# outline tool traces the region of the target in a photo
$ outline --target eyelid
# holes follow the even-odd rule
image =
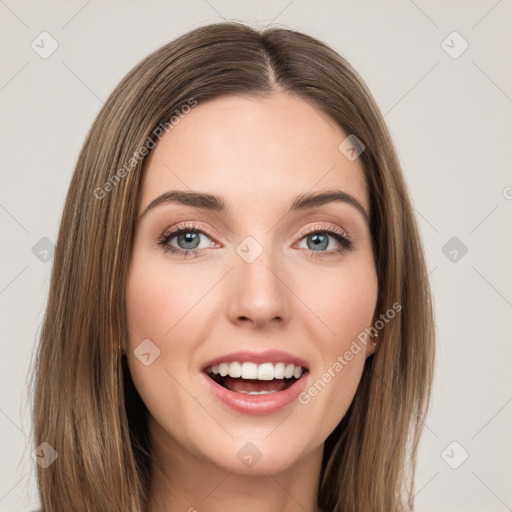
[[[336,233],[350,240],[348,233],[343,229],[338,226],[334,226],[320,223],[316,223],[315,225],[304,228],[299,232],[298,236],[301,237],[314,233],[318,231],[324,231],[332,233]]]
[[[211,231],[198,221],[185,221],[175,225],[165,230],[160,237],[160,241],[166,239],[170,236],[182,230],[189,230],[193,231],[202,232],[212,239],[212,241],[217,242],[217,236]]]
[[[163,239],[180,230],[184,229],[188,229],[196,231],[202,231],[215,241],[218,237],[199,221],[184,221],[164,230],[160,238]],[[303,237],[309,234],[311,234],[317,231],[324,230],[331,232],[337,233],[348,239],[351,239],[346,231],[338,226],[334,226],[318,222],[312,226],[310,225],[301,229],[298,234],[293,237]]]
[[[341,237],[344,241],[336,240],[343,246],[341,250],[319,251],[315,254],[315,257],[328,256],[349,249],[352,245],[352,241],[346,231],[338,226],[329,225],[318,222],[315,224],[302,228],[298,234],[293,237],[298,243],[306,236],[319,232],[329,233],[334,238]],[[217,236],[215,235],[199,221],[184,221],[165,230],[159,238],[158,245],[163,246],[168,245],[169,240],[173,238],[183,231],[194,231],[205,234],[215,243],[217,243]],[[174,252],[184,254],[198,254],[206,249],[181,249],[171,246]]]

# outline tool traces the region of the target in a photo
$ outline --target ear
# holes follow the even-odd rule
[[[378,338],[374,337],[376,338],[370,338],[370,342],[366,345],[366,357],[367,357],[373,354],[377,351],[378,345]]]

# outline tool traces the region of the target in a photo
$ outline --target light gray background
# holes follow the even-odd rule
[[[46,300],[51,261],[43,262],[45,252],[31,249],[44,237],[54,242],[69,181],[84,137],[107,95],[132,66],[160,45],[197,26],[227,18],[262,26],[270,22],[295,28],[327,42],[348,59],[367,81],[379,104],[395,140],[410,188],[424,239],[437,311],[438,351],[434,396],[421,446],[417,479],[417,511],[512,511],[512,413],[511,338],[512,286],[511,282],[512,140],[512,85],[512,0],[452,1],[401,0],[391,1],[255,1],[197,0],[188,2],[164,1],[37,1],[0,0],[1,75],[0,80],[1,137],[0,220],[2,250],[0,271],[1,357],[0,439],[1,447],[0,511],[33,510],[38,506],[30,444],[31,427],[26,380]],[[31,48],[32,41],[49,49],[49,40],[41,44],[43,30],[58,42],[58,49],[45,60]],[[469,248],[464,256],[459,248],[455,263],[442,250],[453,236]],[[470,46],[457,58],[451,58],[465,43],[453,35],[443,42],[455,30]]]

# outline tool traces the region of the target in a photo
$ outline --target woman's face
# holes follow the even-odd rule
[[[129,327],[128,362],[133,381],[150,414],[150,431],[156,445],[168,447],[176,457],[193,457],[231,471],[259,473],[282,471],[322,449],[323,442],[344,416],[358,387],[365,359],[374,349],[362,333],[372,324],[378,288],[368,221],[370,206],[361,162],[341,143],[349,136],[330,119],[303,99],[282,92],[262,99],[228,96],[198,104],[165,135],[147,158],[142,185],[142,197],[127,285],[126,301]],[[338,192],[338,199],[296,202],[326,192]]]

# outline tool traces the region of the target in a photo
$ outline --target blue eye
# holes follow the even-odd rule
[[[157,243],[166,253],[183,257],[199,257],[202,250],[212,247],[213,243],[209,235],[191,223],[190,225],[183,225],[169,232],[164,232]],[[308,255],[314,258],[319,257],[327,257],[341,254],[352,248],[352,242],[343,230],[331,227],[315,226],[315,229],[301,233],[300,241],[306,240]],[[333,238],[339,245],[339,247],[327,250],[331,244]],[[200,247],[202,236],[211,241],[204,246]],[[175,244],[171,242],[176,239]]]
[[[339,255],[352,248],[352,242],[348,237],[344,231],[334,228],[329,227],[315,226],[314,230],[302,233],[301,241],[306,240],[307,247],[310,256],[314,258],[321,257],[326,257],[334,255]],[[326,250],[330,245],[330,240],[333,239],[339,244],[339,248],[333,248],[330,250]]]
[[[193,226],[184,226],[167,233],[163,234],[158,243],[165,252],[182,256],[187,256],[192,255],[195,257],[199,256],[200,250],[209,247],[211,247],[212,243],[207,244],[206,247],[199,247],[202,236],[209,238],[205,233]],[[170,242],[176,238],[177,247]]]

